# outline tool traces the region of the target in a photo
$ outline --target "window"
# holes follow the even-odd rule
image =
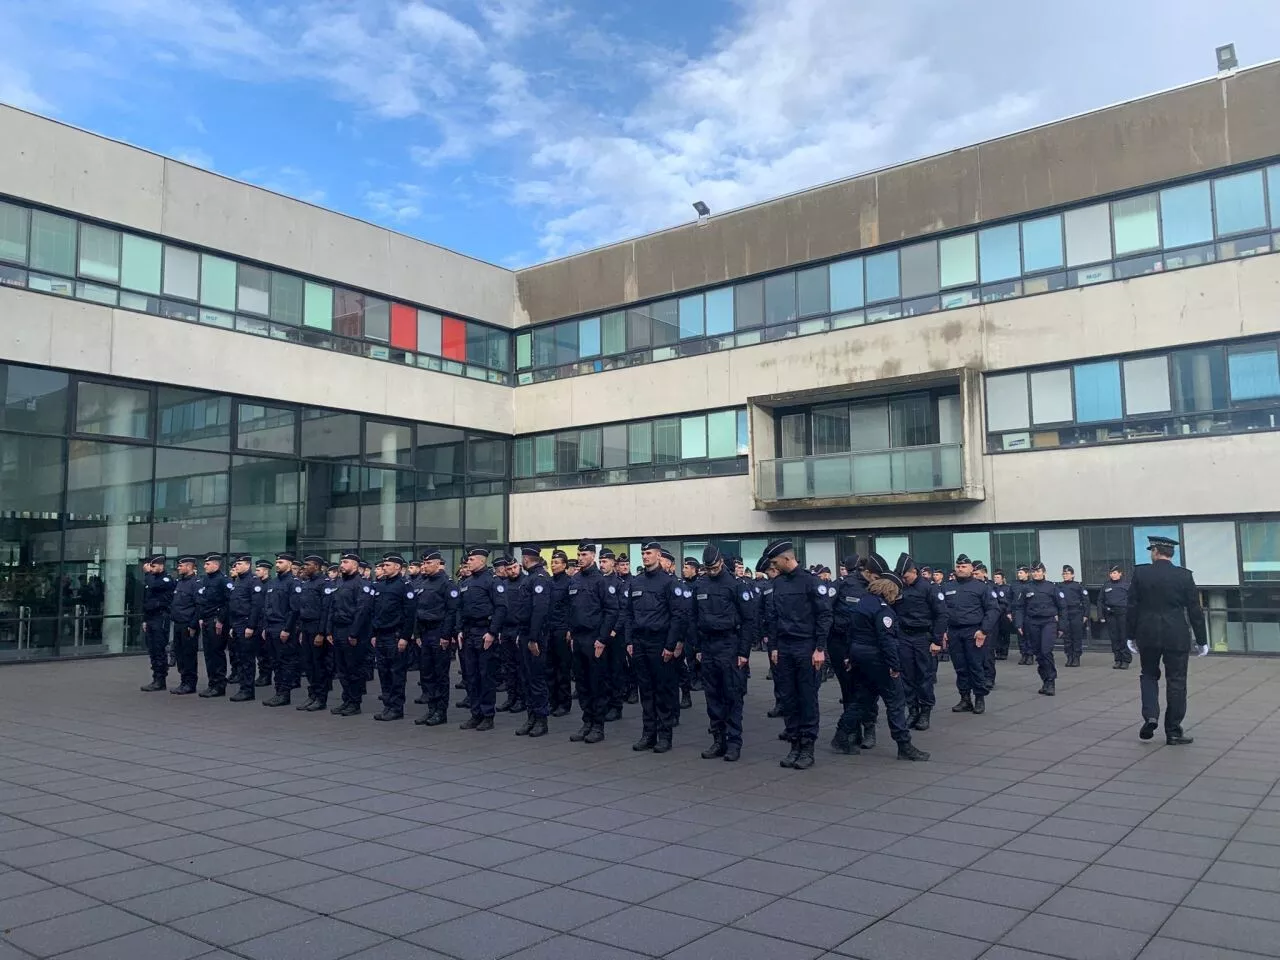
[[[236,262],[202,253],[200,271],[200,301],[202,305],[224,310],[234,310],[236,306]]]
[[[112,284],[118,284],[120,276],[121,233],[90,224],[80,224],[79,260],[78,271],[79,276]]]
[[[929,394],[917,394],[890,398],[888,406],[890,419],[889,447],[909,447],[930,445],[938,442],[938,427],[935,403]]]
[[[1032,411],[1032,421],[1035,425],[1068,422],[1073,420],[1071,373],[1069,368],[1034,372],[1030,374],[1030,380]]]
[[[723,459],[737,456],[736,412],[731,410],[707,414],[707,455],[709,459]]]
[[[598,428],[588,428],[581,431],[579,447],[578,471],[592,471],[599,470],[601,466],[602,448],[602,430]]]
[[[625,467],[627,463],[628,445],[628,433],[627,426],[622,424],[603,426],[602,431],[602,468],[607,469]]]
[[[412,426],[370,420],[364,424],[364,457],[366,461],[383,464],[409,466],[413,466],[413,430]]]
[[[578,471],[580,460],[580,434],[576,431],[567,431],[554,435],[554,446],[555,472],[559,474],[571,474]]]
[[[646,308],[639,308],[626,311],[627,339],[627,350],[636,350],[650,347],[652,342],[652,325],[650,317]]]
[[[1106,203],[1090,207],[1067,211],[1064,217],[1067,251],[1067,266],[1073,266],[1094,263],[1111,259],[1110,209]]]
[[[0,365],[0,429],[44,433],[65,433],[69,379],[67,374],[16,365]]]
[[[165,446],[224,451],[229,450],[231,430],[231,401],[229,397],[176,388],[161,386],[158,391],[156,436],[158,443]]]
[[[979,231],[979,260],[981,271],[981,280],[984,284],[1019,277],[1021,272],[1021,260],[1019,238],[1019,229],[1017,224],[1008,224]]]
[[[343,336],[357,338],[361,335],[363,316],[363,294],[353,291],[336,287],[334,291],[333,314],[333,331]]]
[[[853,452],[879,451],[888,449],[891,444],[887,401],[873,401],[850,405],[850,445]]]
[[[28,239],[30,216],[28,209],[0,201],[0,260],[23,264],[27,263]]]
[[[1238,586],[1240,582],[1240,567],[1237,546],[1237,533],[1235,523],[1228,521],[1184,523],[1182,527],[1181,547],[1185,563],[1194,572],[1197,586],[1202,588],[1207,585],[1224,586]]]
[[[1076,404],[1076,420],[1082,423],[1115,420],[1122,418],[1120,370],[1118,361],[1106,361],[1096,363],[1077,365],[1073,369]]]
[[[793,272],[765,278],[764,285],[765,322],[769,326],[783,324],[796,319],[796,276]]]
[[[151,294],[159,294],[161,289],[161,280],[163,247],[159,242],[125,233],[122,238],[121,252],[120,285],[125,288]]]
[[[198,297],[199,289],[199,256],[195,252],[167,245],[164,249],[164,264],[163,293],[167,296],[173,296],[195,301]]]
[[[1268,191],[1270,210],[1270,221],[1273,229],[1280,230],[1280,165],[1268,167],[1267,173]]]
[[[939,293],[939,263],[938,244],[932,240],[903,248],[900,252],[902,279],[902,297],[907,298],[926,296]]]
[[[465,506],[465,539],[471,543],[500,543],[506,539],[505,509],[506,501],[505,496],[495,496],[467,498]]]
[[[798,300],[798,316],[803,317],[822,315],[830,312],[830,304],[828,286],[828,268],[824,266],[797,271],[796,281]]]
[[[602,352],[606,355],[614,355],[626,352],[626,321],[624,312],[616,312],[604,315],[601,319],[602,325]]]
[[[516,336],[516,365],[518,370],[528,369],[532,365],[532,333],[521,333]]]
[[[681,459],[701,459],[707,457],[707,434],[706,417],[701,415],[681,419]]]
[[[736,415],[737,441],[737,452],[738,456],[747,456],[749,453],[749,431],[747,410],[739,409]]]
[[[863,282],[863,258],[853,258],[833,263],[828,267],[831,311],[836,312],[860,308],[864,305]]]
[[[1242,567],[1245,581],[1280,581],[1280,522],[1243,522],[1239,524]]]
[[[724,287],[705,293],[705,332],[708,337],[723,335],[732,333],[734,328],[733,297],[733,289],[728,287]]]
[[[440,314],[420,309],[417,313],[418,331],[418,351],[438,357],[442,354],[442,345],[441,318]]]
[[[1275,347],[1268,345],[1259,347],[1237,348],[1231,350],[1228,355],[1228,366],[1231,397],[1234,401],[1253,400],[1280,396],[1280,365]]]
[[[1175,524],[1166,525],[1134,526],[1133,531],[1133,548],[1132,563],[1146,563],[1150,561],[1150,555],[1148,551],[1150,536],[1159,536],[1181,541],[1180,528]],[[1176,565],[1182,565],[1180,547],[1175,547],[1172,562]]]
[[[1218,410],[1227,408],[1227,375],[1224,351],[1218,347],[1182,351],[1172,355],[1174,411],[1184,413]]]
[[[678,302],[673,299],[659,302],[651,305],[650,312],[652,323],[652,345],[656,347],[669,345],[678,342],[679,336]],[[655,360],[659,355],[655,350]]]
[[[764,322],[764,297],[762,281],[753,281],[737,285],[733,288],[734,302],[735,328],[740,330],[761,327]]]
[[[513,478],[527,478],[534,475],[534,438],[529,437],[515,439],[513,450]]]
[[[306,281],[304,291],[304,299],[303,322],[305,326],[329,331],[333,330],[334,306],[334,290],[330,287]]]
[[[898,251],[889,251],[866,257],[864,261],[866,277],[866,298],[867,304],[900,299]]]
[[[1213,189],[1217,231],[1220,236],[1265,229],[1267,220],[1263,188],[1262,171],[1258,170],[1213,180]]]
[[[784,415],[780,419],[778,432],[780,456],[786,458],[807,456],[809,452],[807,448],[806,437],[806,416],[802,413]]]
[[[1127,571],[1131,564],[1132,535],[1129,526],[1121,524],[1085,526],[1079,532],[1081,562],[1077,569],[1081,582],[1088,584],[1101,584],[1106,580],[1111,566],[1118,563],[1124,565]]]
[[[363,446],[360,418],[357,414],[312,408],[304,408],[302,414],[301,443],[301,457],[319,460],[335,460],[359,457]]]
[[[680,422],[676,417],[654,421],[653,429],[654,462],[661,464],[677,463],[680,459],[680,451],[681,429]]]
[[[1028,429],[1030,422],[1027,376],[1024,372],[986,377],[986,389],[987,423],[989,433]]]
[[[976,249],[976,234],[969,234],[944,239],[939,242],[940,276],[941,286],[945,288],[957,286],[972,285],[977,282]]]
[[[556,352],[554,328],[551,324],[534,329],[532,333],[533,362],[535,367],[550,367],[555,366],[555,356]]]
[[[578,324],[579,355],[584,358],[599,356],[601,351],[600,317],[582,319]]]
[[[1127,360],[1123,364],[1125,408],[1127,414],[1132,415],[1165,412],[1170,411],[1170,382],[1168,361],[1165,356]]]
[[[554,363],[559,364],[569,364],[575,362],[578,358],[578,324],[574,322],[556,324],[551,329],[554,340]]]
[[[443,316],[441,328],[442,352],[442,358],[459,362],[465,362],[466,356],[466,325],[461,319]]]
[[[293,454],[296,449],[295,433],[296,415],[294,409],[246,403],[240,403],[237,410],[237,448],[262,453]]]
[[[388,301],[366,296],[364,300],[363,325],[364,335],[367,339],[375,340],[386,343],[390,341],[390,305]]]
[[[301,278],[284,273],[272,272],[270,279],[270,319],[274,322],[291,326],[300,326],[304,321],[304,284]]]
[[[418,311],[410,306],[396,303],[391,305],[390,328],[392,345],[407,351],[416,351],[418,342],[417,338],[418,328]]]
[[[955,557],[965,553],[975,562],[980,560],[986,562],[992,559],[990,539],[990,535],[985,532],[958,532],[952,535],[952,550]]]
[[[150,390],[84,381],[78,381],[76,393],[75,431],[79,433],[139,439],[149,439]]]
[[[1160,245],[1158,207],[1157,195],[1151,194],[1114,202],[1112,208],[1115,254],[1119,257],[1143,251],[1157,249]]]
[[[545,435],[534,438],[534,453],[535,471],[539,474],[550,474],[555,472],[555,435]]]
[[[1168,249],[1197,244],[1212,242],[1214,238],[1210,185],[1207,181],[1164,190],[1160,194],[1160,208],[1163,231],[1164,248]]]
[[[810,412],[811,432],[812,440],[811,447],[812,455],[817,456],[832,454],[846,453],[850,451],[850,435],[849,408],[847,404],[836,404],[827,406],[813,408]]]
[[[34,210],[31,215],[30,266],[35,269],[65,276],[73,276],[75,272],[76,238],[76,222],[68,218]]]
[[[627,425],[627,446],[628,464],[646,464],[652,462],[652,422],[641,422]]]
[[[1023,265],[1025,273],[1033,273],[1048,270],[1061,269],[1064,264],[1061,216],[1056,215],[1023,222],[1021,226],[1022,232]]]
[[[1015,582],[1017,567],[1022,564],[1028,565],[1038,558],[1039,551],[1036,530],[1003,530],[991,532],[991,557],[989,562],[992,574],[998,569],[1003,570],[1008,582]]]
[[[504,438],[488,437],[470,434],[467,441],[467,475],[471,480],[478,477],[505,478],[507,473],[508,440]]]

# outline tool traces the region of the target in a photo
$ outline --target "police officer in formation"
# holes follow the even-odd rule
[[[999,618],[999,607],[994,593],[989,585],[974,577],[973,563],[967,555],[961,553],[955,560],[955,579],[942,585],[938,590],[947,612],[947,630],[944,636],[944,649],[949,650],[955,671],[960,700],[952,709],[955,713],[966,712],[981,714],[985,712],[985,699],[989,691],[985,648],[989,639],[994,644],[994,634]]]
[[[909,727],[921,731],[929,730],[931,723],[931,714],[936,704],[935,687],[938,659],[948,622],[946,608],[936,587],[920,573],[914,560],[908,554],[901,554],[895,566],[895,575],[902,583],[895,607],[899,640],[899,662]]]
[[[1110,645],[1114,660],[1113,669],[1128,669],[1132,661],[1132,653],[1128,650],[1126,642],[1126,624],[1129,590],[1129,585],[1121,565],[1115,564],[1110,567],[1107,581],[1101,589],[1098,599],[1099,614],[1104,633]]]
[[[230,590],[228,595],[227,622],[233,669],[231,681],[239,687],[229,699],[234,702],[247,702],[255,699],[255,671],[265,594],[263,586],[251,569],[252,558],[245,553],[232,558]]]
[[[665,753],[672,749],[673,729],[679,714],[679,689],[678,662],[683,656],[683,642],[687,630],[685,593],[690,592],[662,567],[662,544],[649,540],[642,548],[643,569],[626,581],[621,608],[621,621],[628,655],[635,671],[642,714],[642,736],[633,745],[633,750]]]
[[[702,754],[704,759],[721,758],[732,763],[740,758],[742,743],[742,712],[747,680],[746,671],[753,642],[753,591],[744,588],[735,578],[717,547],[709,544],[702,555],[706,573],[698,577],[693,586],[688,638],[701,669],[708,716],[713,742]]]
[[[1045,565],[1037,560],[1031,567],[1031,579],[1019,587],[1014,599],[1015,622],[1020,635],[1026,638],[1029,649],[1034,653],[1042,685],[1038,692],[1043,695],[1054,696],[1057,674],[1054,652],[1055,641],[1062,636],[1063,622],[1067,615],[1064,592],[1046,578]]]
[[[1016,636],[1020,655],[1019,665],[1032,665],[1036,663],[1036,653],[1029,636],[1019,629],[1016,623],[1016,599],[1026,584],[1030,582],[1030,565],[1022,564],[1017,567],[1015,583],[1011,587],[1010,593],[1011,605],[1011,622],[1013,622],[1013,631]]]
[[[371,599],[370,622],[371,639],[384,709],[373,719],[386,722],[402,719],[406,694],[407,672],[411,656],[410,651],[411,641],[416,623],[416,612],[413,602],[415,596],[404,574],[405,560],[399,553],[386,553],[377,565],[377,579],[368,592]]]
[[[228,669],[226,615],[230,582],[222,570],[222,556],[211,553],[204,557],[204,575],[197,589],[196,609],[200,625],[200,639],[203,649],[206,669],[207,687],[198,694],[205,698],[225,696]]]
[[[828,587],[828,596],[832,604],[832,626],[827,647],[829,655],[828,663],[839,686],[841,707],[847,710],[853,699],[853,686],[850,670],[847,665],[850,622],[853,612],[862,596],[866,593],[867,582],[862,558],[855,554],[845,558],[841,564],[842,575]],[[838,726],[832,745],[842,751],[846,742],[851,736],[856,747],[861,745],[862,727],[846,731]],[[871,714],[869,721],[874,737],[875,715]]]
[[[550,709],[547,681],[547,658],[551,637],[551,580],[547,573],[539,550],[535,547],[523,547],[520,564],[525,574],[513,580],[514,587],[508,595],[509,615],[516,628],[516,654],[519,659],[518,679],[521,685],[520,696],[527,710],[525,721],[515,732],[517,736],[541,737],[547,734]]]
[[[526,709],[524,694],[526,679],[524,675],[524,663],[518,651],[518,625],[511,613],[511,606],[515,599],[519,583],[523,576],[523,571],[517,560],[502,554],[493,561],[494,576],[501,580],[507,594],[508,614],[503,627],[499,645],[500,685],[506,695],[504,701],[496,707],[496,712],[520,712]]]
[[[292,573],[295,556],[290,552],[277,553],[275,565],[276,576],[268,581],[262,619],[263,632],[272,652],[275,695],[263,702],[266,707],[281,707],[291,704],[291,696],[299,671],[299,649],[295,634],[299,608],[298,597],[303,589]]]
[[[551,608],[549,612],[548,691],[552,717],[565,717],[573,710],[572,682],[573,672],[572,642],[569,636],[567,618],[569,591],[573,579],[568,572],[569,558],[564,551],[557,549],[552,552],[551,565]]]
[[[418,649],[419,679],[421,695],[415,702],[425,704],[428,709],[425,715],[414,721],[417,725],[438,726],[447,722],[449,691],[449,675],[455,641],[456,610],[459,591],[448,575],[440,551],[428,550],[423,552],[419,578],[415,588],[416,600],[416,615],[415,644]]]
[[[1079,667],[1083,650],[1085,627],[1088,621],[1088,612],[1089,598],[1088,592],[1082,584],[1075,580],[1075,571],[1071,565],[1064,565],[1062,569],[1062,580],[1059,584],[1059,590],[1064,596],[1066,615],[1062,621],[1065,667]]]
[[[360,714],[367,683],[365,645],[361,642],[369,617],[369,585],[360,575],[360,557],[354,553],[343,553],[340,562],[340,576],[332,585],[324,621],[326,640],[334,649],[335,670],[342,693],[340,704],[330,709],[331,714],[346,717]]]
[[[255,682],[256,687],[270,687],[274,684],[272,653],[260,628],[256,630],[257,639],[256,652],[257,668],[258,672]],[[265,592],[267,584],[273,573],[273,563],[265,559],[260,559],[255,563],[253,574],[262,586],[261,600],[265,601]]]
[[[507,609],[506,585],[495,577],[488,564],[489,550],[475,547],[468,554],[469,575],[460,586],[456,636],[466,665],[467,693],[471,716],[461,724],[461,729],[484,731],[492,730],[494,726],[499,651],[497,645],[506,621]]]
[[[169,665],[167,649],[170,635],[170,613],[176,582],[165,570],[166,558],[162,555],[153,555],[144,563],[143,594],[143,631],[150,662],[152,681],[140,689],[146,693],[166,690]]]
[[[301,674],[307,680],[307,700],[295,708],[302,712],[318,712],[327,708],[327,700],[332,688],[334,665],[333,649],[324,632],[325,609],[331,592],[330,582],[325,573],[326,563],[322,557],[312,554],[303,558],[301,573],[295,584],[298,612],[296,632]]]
[[[198,653],[200,622],[199,606],[201,579],[194,574],[197,561],[194,556],[183,556],[178,559],[178,579],[175,585],[170,611],[174,635],[173,641],[175,662],[180,682],[171,692],[176,695],[189,695],[197,692],[198,674]]]
[[[609,681],[606,656],[608,644],[616,629],[619,615],[619,600],[616,582],[602,573],[596,561],[595,543],[585,541],[579,544],[577,555],[578,572],[573,578],[568,591],[567,621],[572,649],[574,678],[583,724],[569,739],[574,742],[597,743],[604,739],[605,716],[608,709]]]

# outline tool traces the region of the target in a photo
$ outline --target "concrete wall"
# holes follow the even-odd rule
[[[515,277],[512,272],[372,225],[0,104],[0,141],[8,145],[0,154],[0,192],[105,221],[345,284],[510,328],[515,321]]]
[[[0,293],[5,341],[0,359],[263,398],[275,398],[307,404],[460,426],[501,433],[513,432],[511,388],[149,315],[7,288]]]
[[[1280,154],[1280,63],[1272,63],[944,154],[853,178],[669,230],[519,271],[520,309],[535,323],[736,279],[860,249],[1078,201]]]

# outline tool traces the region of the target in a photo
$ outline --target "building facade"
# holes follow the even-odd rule
[[[1280,64],[1270,64],[517,272],[513,272],[16,110],[1,107],[0,216],[0,660],[134,651],[140,642],[139,559],[149,552],[407,550],[535,542],[551,547],[589,538],[634,552],[642,538],[659,537],[684,555],[711,541],[753,563],[769,538],[793,536],[810,564],[872,549],[944,566],[960,551],[1007,570],[1039,558],[1097,585],[1111,564],[1143,562],[1147,534],[1174,535],[1202,590],[1215,650],[1280,652],[1280,346]]]

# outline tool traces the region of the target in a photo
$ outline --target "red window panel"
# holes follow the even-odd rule
[[[394,346],[406,350],[413,351],[417,349],[417,310],[409,306],[392,303],[391,310],[390,343]]]
[[[464,321],[447,316],[442,319],[442,351],[444,358],[462,362],[466,362],[466,325]]]

